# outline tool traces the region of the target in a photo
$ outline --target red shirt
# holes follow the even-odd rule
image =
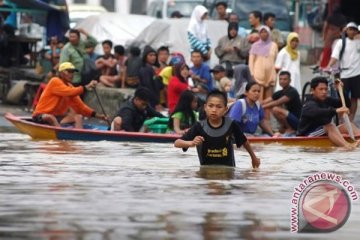
[[[175,108],[175,107],[179,100],[181,93],[188,89],[189,87],[188,83],[180,81],[178,77],[174,76],[173,75],[170,79],[168,87],[168,101],[169,113],[171,114]]]

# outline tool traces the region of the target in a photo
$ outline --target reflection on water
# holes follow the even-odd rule
[[[333,148],[325,150],[319,149],[284,148],[280,146],[260,145],[254,147],[262,160],[261,168],[255,171],[251,169],[250,159],[245,151],[236,150],[236,168],[222,167],[200,167],[195,149],[191,149],[186,154],[168,144],[94,142],[34,141],[23,135],[10,133],[0,133],[0,239],[340,239],[359,239],[360,209],[357,202],[353,203],[351,215],[346,225],[336,232],[328,234],[290,234],[289,229],[290,204],[293,188],[309,175],[319,171],[337,172],[347,179],[358,189],[360,180],[359,165],[360,150],[348,153]]]

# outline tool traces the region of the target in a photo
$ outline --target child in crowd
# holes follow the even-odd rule
[[[158,70],[157,68],[156,74],[158,75],[161,71],[163,69],[167,66],[168,66],[168,61],[170,54],[169,48],[166,46],[162,46],[157,49]]]
[[[168,123],[169,130],[182,135],[198,120],[198,113],[194,111],[197,107],[197,99],[193,92],[189,90],[185,90],[180,96],[179,100],[169,120],[169,125]]]
[[[140,86],[149,89],[152,95],[149,100],[150,106],[157,109],[157,111],[161,111],[164,109],[163,108],[160,104],[160,92],[163,88],[164,86],[160,78],[157,78],[155,72],[154,68],[157,60],[157,52],[150,46],[145,46],[143,52],[143,65],[140,69],[139,74]]]
[[[179,100],[180,96],[184,91],[189,89],[188,81],[189,73],[189,68],[184,61],[183,63],[179,63],[174,66],[174,74],[171,78],[169,82],[167,95],[167,99],[169,111],[170,114],[173,113],[174,109],[177,104]]]
[[[114,48],[114,57],[112,60],[115,65],[114,66],[114,72],[108,75],[101,75],[99,79],[99,80],[104,86],[111,87],[119,87],[124,80],[125,76],[125,69],[126,71],[125,63],[126,59],[125,52],[125,48],[121,45],[116,45]]]
[[[194,8],[192,13],[187,31],[188,40],[190,47],[191,51],[198,51],[205,62],[210,60],[211,54],[211,44],[206,23],[204,20],[208,17],[208,10],[203,5],[199,5]]]
[[[134,46],[130,48],[130,54],[126,61],[125,62],[125,66],[126,70],[125,77],[122,82],[121,85],[122,88],[137,88],[139,84],[139,76],[140,69],[142,66],[142,60],[140,56],[141,52],[140,48]]]
[[[185,135],[175,141],[175,147],[181,148],[185,151],[190,147],[197,147],[198,154],[201,165],[225,165],[234,167],[235,165],[232,137],[234,137],[237,147],[243,146],[248,152],[252,160],[253,169],[259,167],[261,159],[257,158],[250,145],[237,123],[228,117],[224,117],[227,111],[227,95],[217,90],[215,90],[210,92],[207,96],[204,110],[205,110],[207,119],[196,123],[190,130],[185,133]]]
[[[158,75],[160,77],[161,77],[164,87],[162,94],[162,99],[163,97],[165,101],[164,105],[167,107],[169,107],[168,96],[168,86],[171,78],[173,77],[174,73],[174,66],[180,63],[185,63],[185,60],[182,54],[177,52],[171,54],[171,58],[169,62],[169,65],[162,69]],[[175,107],[175,106],[176,105],[172,106]]]
[[[165,116],[157,112],[149,106],[149,102],[151,98],[152,94],[148,89],[143,87],[139,87],[135,92],[134,97],[128,101],[122,104],[117,115],[114,119],[111,125],[111,131],[119,131],[121,130],[131,132],[139,132],[142,127],[145,120],[149,118],[156,117],[164,118]]]
[[[191,54],[191,60],[193,64],[191,68],[190,75],[192,82],[190,85],[194,85],[190,87],[196,87],[199,91],[198,90],[197,95],[203,104],[203,101],[204,103],[207,93],[210,92],[213,88],[213,83],[211,75],[209,66],[204,63],[201,54],[201,52],[197,50],[193,50]]]
[[[264,119],[264,111],[262,107],[258,101],[260,96],[260,85],[255,82],[251,82],[246,85],[245,90],[245,94],[231,106],[229,113],[229,117],[235,121],[239,123],[241,131],[249,135],[254,135],[256,131],[259,125],[263,130],[263,131],[271,136],[275,135],[274,134],[269,123]]]

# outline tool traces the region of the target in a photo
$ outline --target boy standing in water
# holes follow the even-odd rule
[[[175,141],[175,147],[181,148],[185,151],[190,147],[197,147],[198,154],[201,165],[225,165],[235,167],[234,151],[232,141],[232,137],[234,137],[237,147],[243,146],[248,152],[252,160],[253,169],[259,167],[260,163],[260,159],[256,157],[247,139],[241,131],[240,128],[236,122],[227,117],[224,117],[227,111],[227,95],[217,90],[213,90],[208,94],[204,108],[207,117],[205,120],[197,122],[185,135]]]

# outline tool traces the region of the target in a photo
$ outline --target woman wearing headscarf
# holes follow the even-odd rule
[[[299,43],[299,37],[297,33],[293,32],[288,35],[287,40],[287,46],[280,50],[280,51],[276,59],[275,66],[276,70],[280,72],[282,71],[286,71],[290,72],[291,76],[291,80],[290,84],[297,90],[300,95],[301,91],[300,64],[300,54],[297,48]],[[278,80],[277,82],[275,91],[277,91],[281,89]]]
[[[251,75],[256,82],[261,86],[260,101],[272,96],[273,90],[274,85],[275,87],[276,75],[275,66],[275,62],[278,52],[278,48],[275,42],[271,42],[271,33],[270,29],[266,26],[260,26],[259,31],[260,39],[251,46],[249,58],[249,67]]]
[[[228,34],[219,39],[218,45],[215,49],[215,53],[219,59],[220,64],[225,64],[228,68],[227,64],[231,64],[230,68],[231,67],[238,64],[244,63],[248,56],[249,52],[251,46],[247,40],[238,35],[238,24],[234,22],[230,22],[228,26]]]
[[[207,17],[208,13],[208,11],[204,6],[200,5],[199,5],[194,8],[194,9],[192,13],[189,25],[187,30],[189,43],[191,52],[194,50],[199,50],[202,54],[203,57],[205,61],[209,60],[211,55],[211,45],[209,37],[208,38],[207,26],[204,21]]]

